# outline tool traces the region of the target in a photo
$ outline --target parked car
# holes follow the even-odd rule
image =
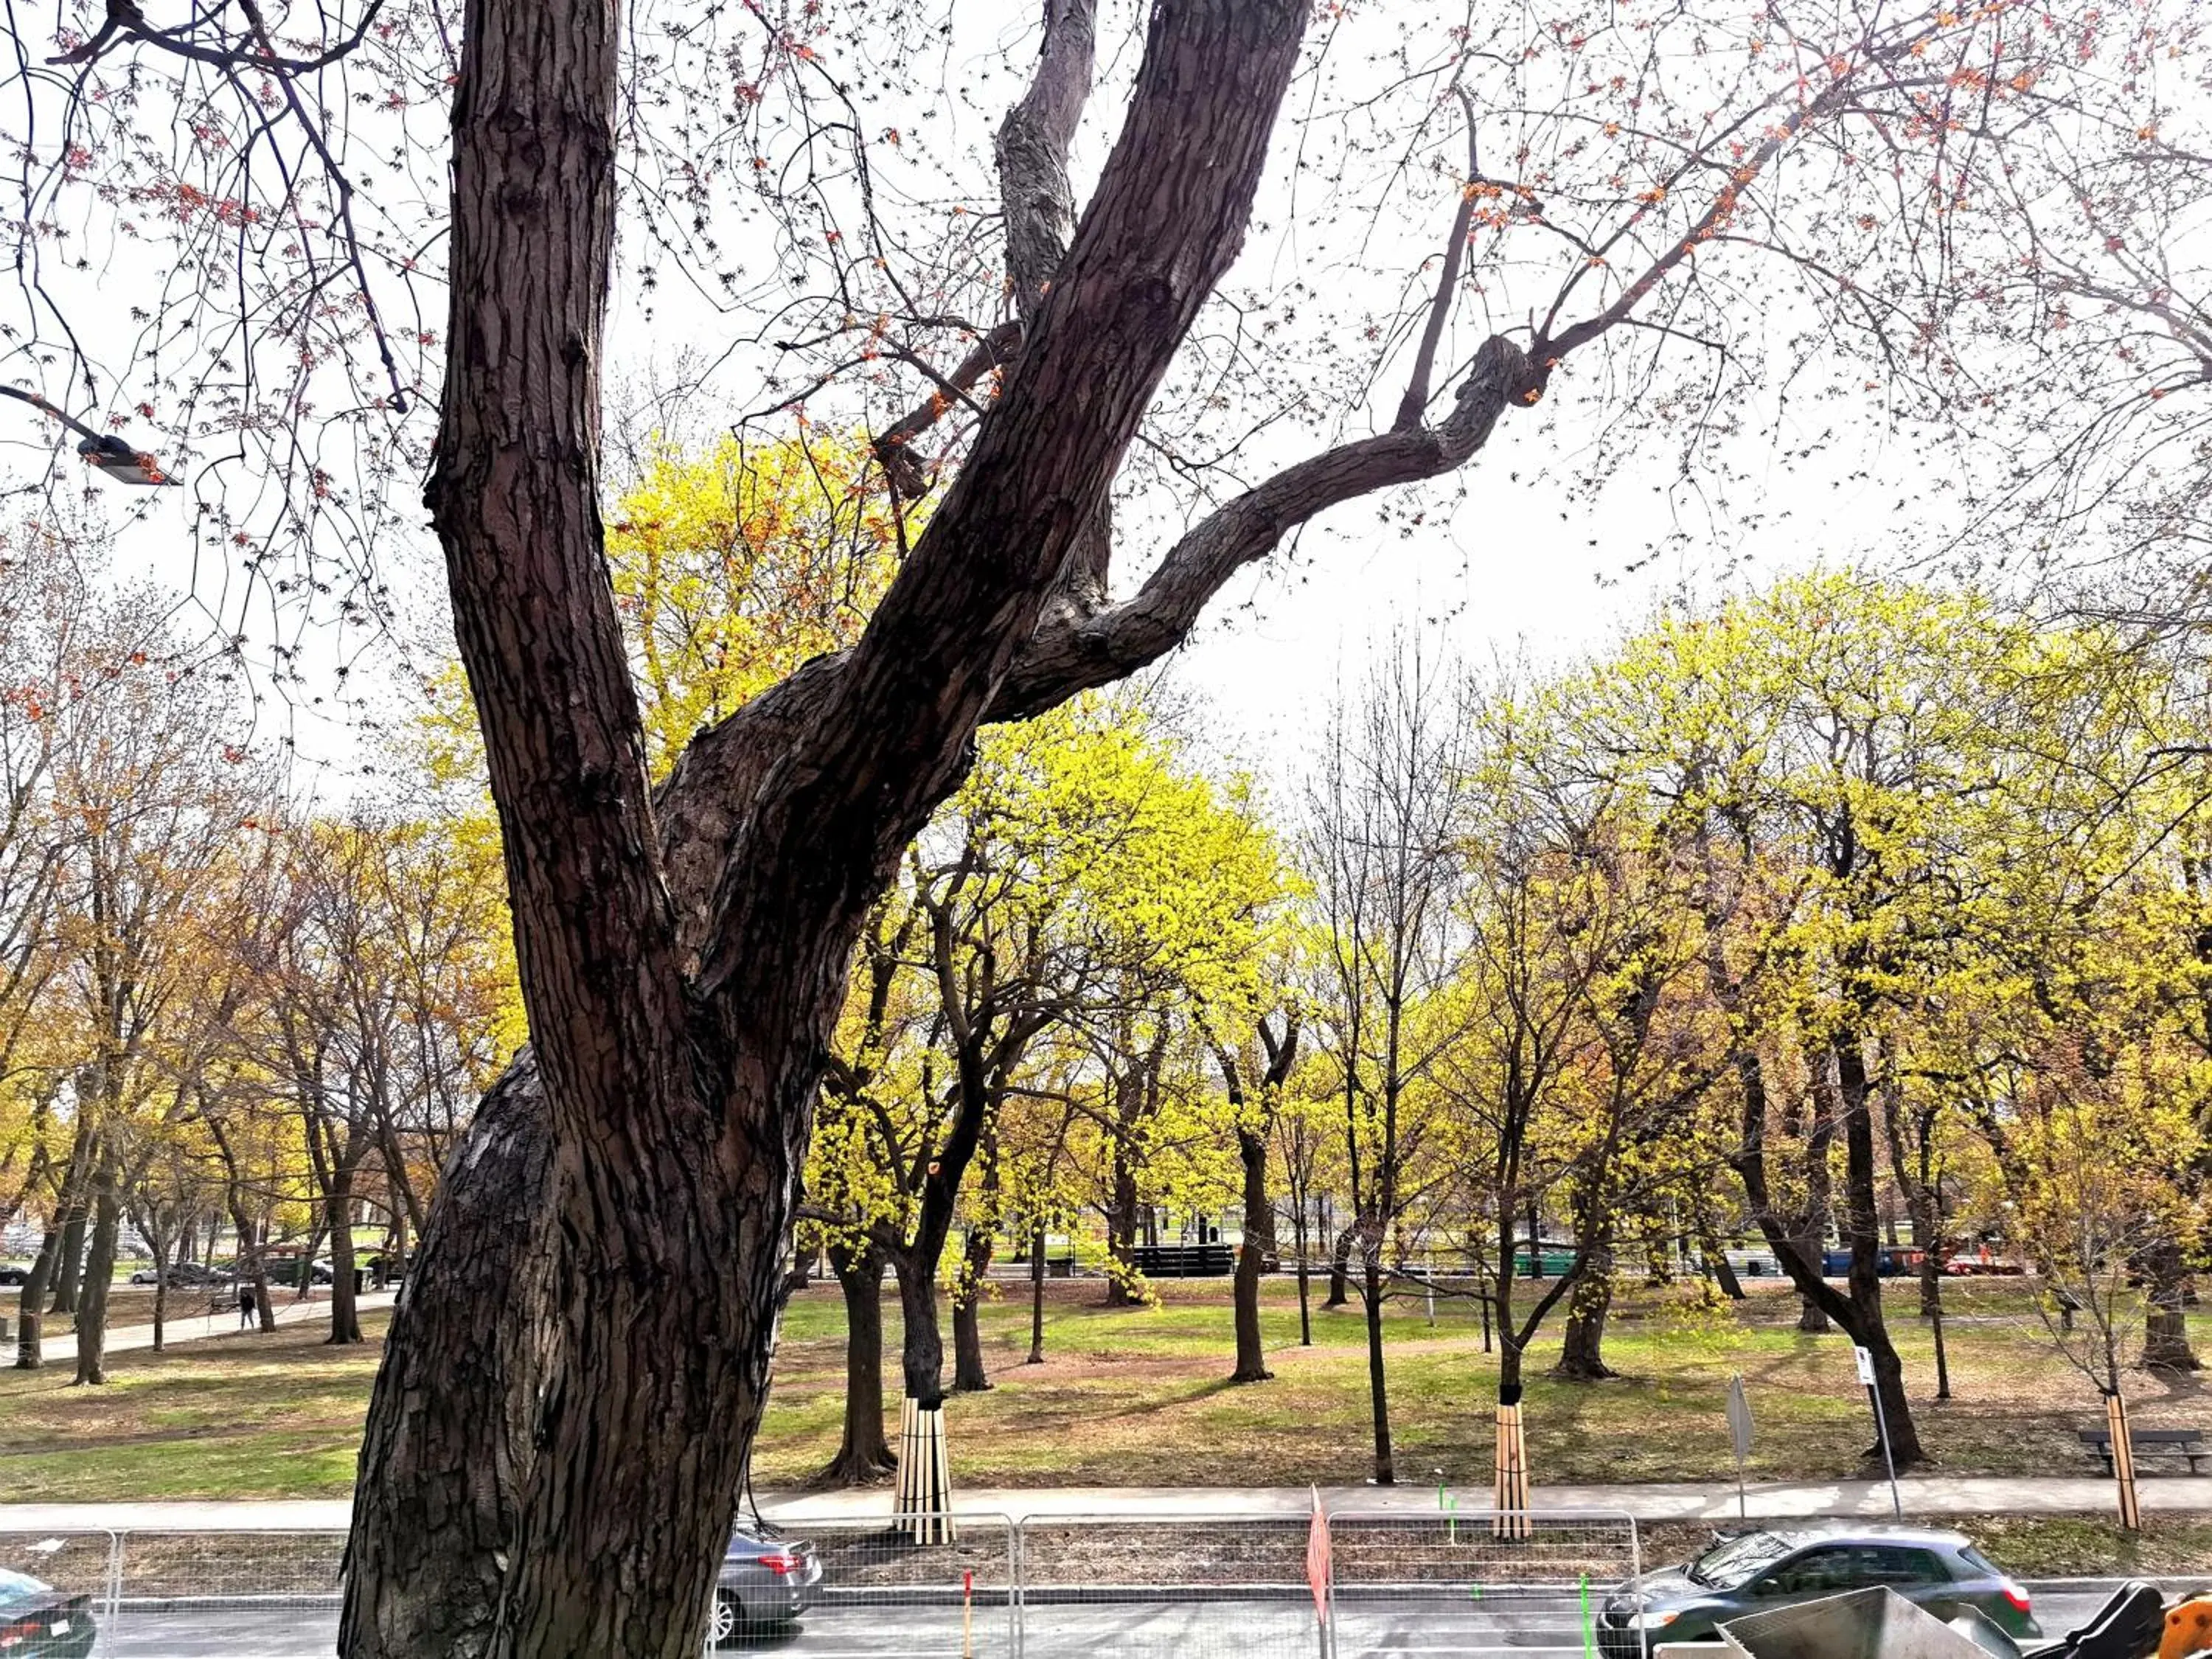
[[[0,1286],[21,1286],[28,1283],[29,1269],[21,1266],[0,1264]]]
[[[0,1568],[0,1651],[9,1659],[85,1659],[93,1647],[98,1632],[90,1612],[91,1596],[65,1595],[45,1582],[20,1572]]]
[[[732,1534],[720,1571],[708,1624],[709,1646],[727,1646],[740,1638],[793,1624],[812,1602],[814,1590],[822,1577],[822,1566],[813,1545],[805,1540],[772,1539],[740,1526]]]
[[[1743,1615],[1853,1589],[1884,1585],[1941,1618],[1972,1608],[2014,1638],[2039,1636],[2027,1591],[1955,1531],[1900,1525],[1867,1525],[1853,1528],[1774,1528],[1717,1538],[1712,1547],[1687,1565],[1651,1571],[1622,1583],[1606,1599],[1598,1625],[1599,1643],[1610,1659],[1638,1654],[1655,1643],[1713,1641],[1718,1624]]]
[[[217,1275],[201,1264],[187,1261],[172,1263],[167,1270],[167,1282],[170,1288],[200,1288],[211,1285],[217,1282]],[[128,1282],[135,1285],[150,1285],[160,1281],[163,1275],[154,1267],[149,1266],[132,1273]]]

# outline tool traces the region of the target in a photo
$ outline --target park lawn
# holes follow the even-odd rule
[[[1046,1364],[1029,1367],[1026,1286],[1004,1284],[982,1311],[986,1350],[998,1387],[951,1403],[951,1443],[957,1486],[1358,1484],[1372,1472],[1364,1326],[1356,1310],[1316,1311],[1315,1347],[1299,1347],[1294,1285],[1271,1280],[1265,1312],[1274,1382],[1233,1388],[1228,1286],[1218,1283],[1163,1285],[1156,1306],[1107,1310],[1096,1282],[1054,1283],[1048,1306]],[[11,1501],[343,1496],[349,1489],[359,1427],[387,1315],[364,1316],[370,1343],[351,1351],[325,1346],[318,1322],[113,1356],[105,1389],[72,1389],[66,1366],[33,1374],[0,1370],[0,1492]],[[1532,1352],[1525,1416],[1538,1484],[1734,1479],[1722,1402],[1730,1375],[1744,1374],[1758,1424],[1751,1478],[1826,1478],[1860,1473],[1872,1425],[1843,1340],[1796,1334],[1794,1300],[1768,1289],[1717,1315],[1640,1287],[1623,1293],[1607,1350],[1621,1378],[1596,1385],[1559,1384],[1542,1375],[1557,1354],[1556,1324]],[[1932,1346],[1907,1285],[1894,1285],[1893,1319],[1928,1443],[1948,1474],[2091,1474],[2073,1430],[2100,1416],[2089,1389],[2057,1358],[2018,1285],[1970,1282],[1947,1286],[1954,1402],[1934,1402]],[[1392,1419],[1401,1480],[1487,1487],[1494,1368],[1469,1305],[1441,1299],[1434,1330],[1419,1299],[1393,1304],[1388,1322]],[[763,1491],[801,1485],[836,1449],[842,1413],[842,1309],[834,1285],[814,1285],[789,1308],[755,1469]],[[2199,1382],[2142,1377],[2133,1405],[2141,1425],[2212,1423]],[[896,1301],[885,1307],[890,1343],[897,1342]]]
[[[1358,1484],[1373,1473],[1363,1320],[1355,1308],[1315,1312],[1315,1347],[1299,1347],[1295,1290],[1287,1281],[1269,1281],[1265,1327],[1275,1381],[1255,1388],[1227,1384],[1232,1350],[1225,1284],[1163,1284],[1156,1307],[1105,1310],[1095,1285],[1052,1285],[1043,1365],[1029,1367],[1026,1286],[1002,1285],[981,1316],[993,1390],[955,1398],[947,1410],[955,1481],[970,1486]],[[1820,1479],[1863,1474],[1874,1427],[1844,1339],[1796,1333],[1795,1299],[1768,1285],[1738,1309],[1710,1313],[1677,1292],[1625,1291],[1607,1340],[1608,1361],[1622,1376],[1597,1385],[1553,1382],[1545,1374],[1559,1351],[1556,1318],[1531,1352],[1523,1415],[1539,1483],[1733,1480],[1723,1398],[1731,1375],[1744,1375],[1757,1423],[1751,1479]],[[1891,1285],[1892,1320],[1928,1445],[1945,1473],[2040,1475],[2094,1474],[2074,1431],[2102,1417],[2094,1392],[2057,1357],[2020,1285],[1972,1281],[1946,1285],[1952,1402],[1935,1401],[1933,1343],[1911,1285]],[[1485,1354],[1473,1309],[1440,1297],[1433,1331],[1419,1298],[1393,1304],[1387,1329],[1391,1420],[1399,1479],[1486,1487],[1492,1458],[1495,1356]],[[834,1454],[842,1419],[842,1319],[834,1291],[817,1286],[793,1303],[754,1469],[763,1488],[799,1485]],[[2138,1425],[2211,1423],[2199,1381],[2142,1377],[2133,1404]]]
[[[364,1345],[338,1349],[325,1344],[325,1326],[314,1322],[182,1344],[161,1354],[136,1349],[110,1356],[105,1386],[76,1389],[67,1361],[33,1372],[0,1369],[0,1499],[16,1503],[181,1498],[279,1498],[343,1497],[351,1490],[362,1417],[390,1314],[379,1310],[363,1314]]]

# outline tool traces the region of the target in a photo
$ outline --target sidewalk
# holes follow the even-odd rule
[[[190,1297],[185,1304],[198,1310],[165,1321],[164,1347],[216,1336],[240,1334],[234,1304],[218,1312],[209,1310],[206,1297]],[[279,1326],[329,1316],[327,1292],[297,1301],[279,1291],[275,1297],[274,1319]],[[155,1328],[147,1324],[112,1328],[107,1331],[104,1352],[111,1355],[123,1351],[151,1349]],[[76,1357],[76,1340],[73,1332],[44,1336],[40,1348],[45,1366],[73,1365]],[[358,1294],[356,1305],[361,1312],[392,1306],[396,1291],[370,1291]],[[17,1346],[12,1339],[0,1345],[0,1366],[13,1365]]]
[[[1074,1487],[1047,1489],[979,1489],[955,1492],[955,1510],[965,1513],[1024,1518],[1211,1518],[1306,1515],[1313,1499],[1309,1488]],[[0,1532],[58,1531],[81,1528],[203,1530],[342,1530],[349,1524],[349,1501],[323,1501],[0,1504]],[[1917,1517],[1990,1513],[2025,1515],[2108,1512],[2115,1504],[2112,1483],[2101,1478],[2045,1480],[1914,1476],[1899,1481],[1906,1514]],[[1735,1520],[1738,1503],[1733,1486],[1652,1485],[1539,1488],[1531,1497],[1534,1510],[1625,1512],[1644,1521]],[[1748,1489],[1747,1509],[1753,1518],[1888,1517],[1891,1497],[1887,1481],[1765,1484]],[[880,1487],[846,1492],[763,1494],[759,1509],[770,1520],[793,1525],[889,1517],[893,1494]],[[1435,1511],[1438,1493],[1432,1485],[1322,1488],[1322,1498],[1331,1511]],[[2146,1510],[2186,1511],[2212,1510],[2212,1480],[2172,1476],[2139,1481],[2139,1499]],[[1488,1489],[1455,1488],[1463,1515],[1487,1508]]]

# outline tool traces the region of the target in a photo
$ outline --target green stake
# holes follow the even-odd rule
[[[1579,1583],[1582,1626],[1585,1659],[1595,1659],[1595,1647],[1590,1607],[1589,1575],[1585,1572],[1580,1575]]]

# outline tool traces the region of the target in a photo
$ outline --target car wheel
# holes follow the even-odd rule
[[[743,1627],[743,1610],[741,1601],[730,1591],[717,1589],[708,1621],[708,1639],[709,1648],[720,1648],[732,1644]]]

